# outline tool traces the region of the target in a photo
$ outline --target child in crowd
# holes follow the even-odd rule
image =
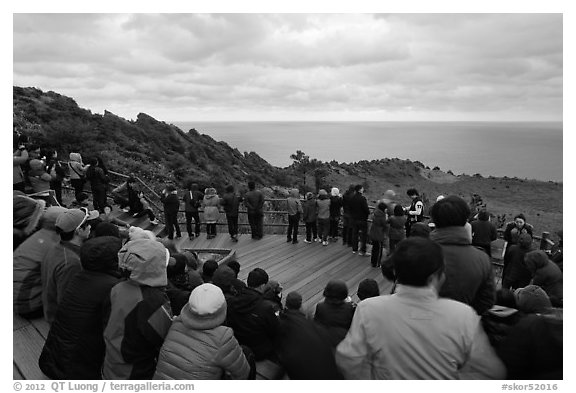
[[[331,202],[329,198],[326,190],[322,189],[319,192],[317,203],[318,209],[318,232],[320,240],[323,246],[328,246],[328,240],[330,221],[330,206]]]
[[[303,212],[302,203],[301,205],[299,190],[297,189],[292,189],[288,198],[287,199],[288,225],[287,242],[291,242],[294,244],[298,243],[297,237],[298,235],[298,229],[300,218]]]
[[[400,204],[394,205],[393,214],[394,215],[388,218],[389,230],[389,241],[390,253],[393,253],[395,249],[397,244],[406,237],[405,228],[406,217],[405,216],[403,207]]]
[[[316,201],[312,193],[308,192],[306,195],[306,199],[303,204],[303,219],[305,223],[306,231],[306,237],[305,242],[308,243],[316,242],[318,240],[317,235],[317,226],[316,224],[318,212]]]

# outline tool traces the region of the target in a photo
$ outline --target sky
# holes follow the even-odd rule
[[[219,13],[215,14],[183,13],[133,14],[115,13],[94,14],[36,13],[18,13],[13,15],[13,84],[21,87],[33,86],[45,91],[50,90],[74,98],[79,105],[97,114],[107,110],[128,119],[134,119],[141,111],[163,121],[204,121],[273,120],[324,121],[563,121],[563,15],[559,13],[298,13]]]

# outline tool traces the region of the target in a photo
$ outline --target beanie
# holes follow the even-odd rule
[[[13,227],[23,231],[25,235],[29,235],[36,229],[43,214],[46,205],[44,200],[31,198],[26,196],[16,195],[13,199]]]
[[[288,293],[285,304],[286,308],[292,310],[299,310],[302,305],[302,297],[298,292],[294,291]]]
[[[205,283],[197,287],[191,292],[188,303],[183,309],[181,315],[185,325],[197,330],[206,330],[214,328],[221,325],[225,321],[227,305],[224,295],[221,289],[215,285],[209,283]]]
[[[323,296],[327,298],[339,300],[345,300],[348,295],[348,290],[347,286],[345,282],[340,280],[330,280],[327,284],[323,292]]]
[[[544,313],[547,309],[552,308],[551,302],[546,292],[540,287],[536,285],[529,285],[525,287],[516,289],[514,293],[516,300],[517,309],[526,313]]]

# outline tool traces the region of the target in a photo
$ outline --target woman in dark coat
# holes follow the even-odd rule
[[[90,380],[101,379],[101,368],[103,363],[105,351],[105,345],[103,337],[104,306],[110,293],[110,289],[120,281],[118,270],[118,252],[121,247],[121,239],[110,236],[103,236],[88,240],[83,245],[80,251],[80,258],[83,270],[74,277],[67,288],[63,302],[59,305],[56,318],[51,327],[39,360],[39,365],[42,372],[52,379],[65,380]]]
[[[387,205],[381,201],[374,211],[371,226],[369,232],[369,236],[372,242],[372,248],[371,263],[373,267],[379,267],[381,264],[381,259],[383,255],[386,256],[387,250],[384,254],[383,249],[387,248],[389,227],[387,219]]]
[[[108,172],[103,162],[100,158],[91,158],[90,165],[86,172],[86,178],[90,181],[93,198],[94,209],[99,211],[102,214],[104,210],[104,207],[107,203],[107,196],[106,194],[109,181],[107,174]]]

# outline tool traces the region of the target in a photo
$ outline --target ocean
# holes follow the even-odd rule
[[[352,162],[388,158],[408,159],[418,161],[431,168],[438,166],[443,171],[451,170],[456,175],[463,174],[501,177],[505,176],[548,181],[563,181],[563,122],[193,122],[173,122],[184,131],[194,128],[201,134],[206,134],[218,141],[223,141],[242,152],[254,151],[274,166],[285,167],[293,163],[289,156],[300,149],[311,157],[324,161]]]

